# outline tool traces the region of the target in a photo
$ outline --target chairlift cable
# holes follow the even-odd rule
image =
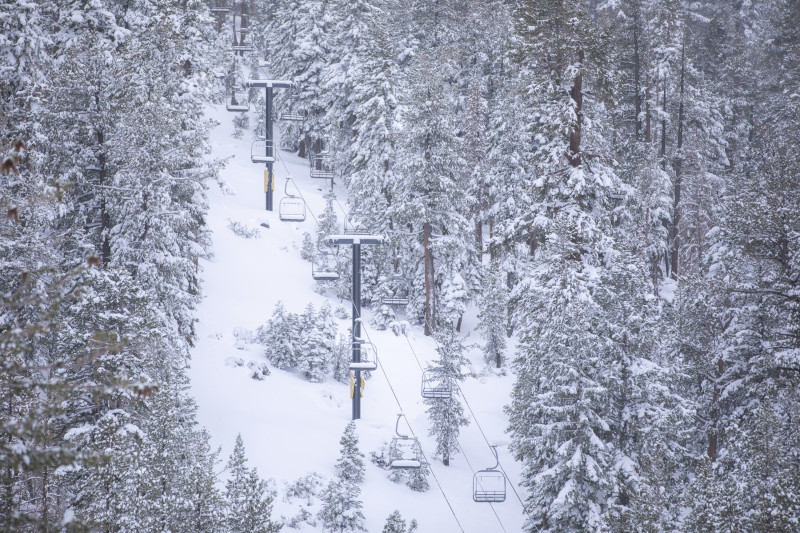
[[[432,467],[429,469],[438,487],[462,533],[466,533],[465,532],[448,498],[435,473]],[[377,362],[383,371],[381,373],[384,377],[388,385],[401,412],[404,412],[402,406],[394,388],[389,379],[388,374],[382,367],[382,363]],[[418,442],[419,441],[408,419],[405,420],[413,438]],[[418,450],[427,464],[432,464],[428,460],[421,446],[418,446]],[[369,342],[372,342],[368,332],[362,322],[362,333],[365,335]],[[347,299],[352,302],[352,297]]]
[[[474,478],[476,471],[472,466],[465,451],[458,438],[456,438],[456,443],[457,443],[466,462]],[[493,503],[489,502],[489,505],[492,511],[500,525],[503,532],[507,532],[495,508]]]
[[[417,355],[415,350],[408,337],[407,332],[404,336],[420,369],[424,372],[424,370]],[[456,439],[462,454],[470,469],[474,477],[475,471],[470,462],[464,449],[458,441],[458,439]],[[497,519],[500,524],[503,531],[506,531],[502,522],[494,507],[490,502],[490,506]],[[463,391],[459,388],[459,393],[460,391],[463,397]],[[474,414],[473,415],[473,419],[475,419]],[[476,422],[477,425],[477,419]]]
[[[480,424],[464,392],[456,381],[456,386],[468,409],[472,418],[475,422],[488,447],[491,449],[492,446]],[[517,491],[515,485],[511,480],[497,457],[498,465],[503,474],[509,482],[509,484],[522,507],[525,514],[529,514],[526,506]],[[406,333],[405,337],[418,364],[422,368],[415,352]],[[439,344],[435,337],[432,336],[435,344],[439,347]],[[426,317],[424,321],[429,324],[428,320]]]
[[[491,445],[475,415],[463,391],[457,383],[456,385],[470,413],[485,441],[487,445],[491,448]],[[497,460],[498,466],[509,481],[509,485],[511,486],[512,490],[519,501],[525,513],[529,514],[526,506],[517,491],[515,485],[511,480],[500,462],[498,456]]]

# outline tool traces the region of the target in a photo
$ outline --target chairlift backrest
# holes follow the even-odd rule
[[[332,251],[326,251],[318,246],[319,252],[312,262],[312,278],[318,281],[334,281],[340,278],[338,270],[338,258],[336,253]]]
[[[257,140],[252,143],[251,148],[251,160],[253,163],[270,162],[275,162],[273,141],[264,139],[265,140]]]
[[[354,339],[353,344],[359,344],[360,362],[350,362],[350,370],[377,370],[377,350],[374,344],[370,342],[364,342],[360,338],[358,341]]]
[[[424,371],[422,377],[421,390],[421,394],[423,398],[444,399],[452,398],[452,389],[450,385],[442,379],[442,367],[433,367]]]

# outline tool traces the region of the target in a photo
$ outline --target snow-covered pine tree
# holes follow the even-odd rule
[[[313,382],[321,382],[326,375],[331,357],[335,335],[331,339],[324,329],[319,316],[312,303],[309,303],[300,317],[299,342],[299,348],[297,354],[297,367],[303,374],[306,379]]]
[[[76,429],[66,435],[67,440],[72,442],[84,453],[91,456],[93,450],[103,450],[99,460],[68,475],[73,494],[72,511],[78,523],[87,523],[98,530],[109,531],[126,531],[147,528],[151,525],[143,521],[152,510],[152,505],[140,489],[137,473],[146,470],[147,466],[142,452],[145,436],[131,416],[121,410],[109,410],[95,424]]]
[[[530,82],[529,98],[537,120],[530,127],[534,134],[532,160],[535,172],[530,223],[526,227],[530,258],[515,289],[517,321],[520,339],[514,366],[517,377],[508,409],[513,452],[523,463],[523,485],[528,489],[526,530],[575,532],[598,529],[610,495],[612,458],[609,440],[613,414],[610,375],[613,351],[604,332],[616,326],[596,294],[602,293],[606,262],[615,254],[611,232],[609,195],[619,188],[602,131],[610,122],[600,101],[608,71],[602,52],[605,44],[591,6],[580,0],[549,3],[522,2],[516,6],[524,78]],[[591,102],[583,96],[589,91],[596,95]]]
[[[398,186],[390,214],[398,223],[409,229],[414,238],[414,262],[401,270],[411,272],[421,260],[424,289],[424,304],[421,314],[427,336],[433,334],[438,324],[437,307],[442,296],[441,288],[444,281],[453,282],[457,273],[464,279],[468,272],[452,272],[467,261],[475,261],[474,254],[470,258],[468,251],[474,249],[468,219],[471,202],[459,180],[461,175],[460,140],[456,135],[454,88],[445,77],[446,71],[438,57],[432,52],[417,57],[415,69],[408,74],[412,89],[408,96],[416,105],[407,107],[401,119],[404,125],[396,167],[400,174],[406,176],[402,184]],[[437,268],[453,267],[442,276],[437,275]],[[444,321],[451,320],[452,316],[443,316]]]
[[[417,524],[416,520],[412,520],[408,527],[406,522],[398,510],[395,510],[388,516],[383,528],[382,533],[411,533],[415,532],[417,528]]]
[[[335,466],[337,478],[331,481],[322,493],[323,506],[318,515],[323,524],[323,530],[338,533],[366,531],[364,524],[364,516],[361,510],[363,505],[359,499],[361,491],[359,484],[364,481],[365,471],[364,456],[358,448],[358,439],[355,422],[351,421],[346,426],[340,442],[340,456]]]
[[[341,383],[347,383],[350,375],[349,365],[352,357],[351,348],[352,350],[351,334],[339,335],[332,353],[331,368],[332,377]]]
[[[226,506],[225,529],[233,533],[273,533],[279,531],[283,525],[271,521],[272,504],[275,494],[264,480],[260,479],[255,468],[249,469],[246,464],[246,459],[243,441],[239,433],[227,466],[229,473],[225,491]]]
[[[478,317],[479,322],[477,328],[482,334],[485,342],[483,349],[484,359],[488,365],[494,365],[497,369],[501,368],[505,360],[508,302],[508,293],[504,277],[495,263],[486,275],[486,282],[479,306],[480,310]]]
[[[438,357],[435,361],[437,386],[451,390],[450,398],[425,398],[424,403],[428,406],[426,411],[429,418],[430,427],[429,434],[435,437],[437,445],[436,455],[441,457],[444,465],[449,466],[451,457],[459,451],[458,436],[460,432],[460,427],[468,424],[468,420],[464,415],[464,409],[459,399],[460,393],[459,382],[464,380],[463,369],[467,362],[463,354],[464,350],[463,344],[452,326],[440,332],[436,337]]]
[[[321,498],[323,505],[317,516],[322,523],[322,531],[333,533],[350,533],[362,531],[367,531],[364,522],[365,518],[362,511],[363,504],[359,499],[361,490],[359,485],[338,480],[331,480],[322,493]]]
[[[336,464],[335,469],[339,481],[349,484],[357,484],[363,482],[365,474],[364,454],[359,451],[358,444],[358,439],[355,422],[351,421],[347,425],[343,434],[340,440],[340,456]]]
[[[296,344],[299,338],[300,326],[296,315],[286,312],[283,302],[279,301],[274,308],[272,316],[265,325],[259,328],[258,336],[259,340],[265,347],[265,356],[275,367],[284,370],[297,366],[300,346]]]

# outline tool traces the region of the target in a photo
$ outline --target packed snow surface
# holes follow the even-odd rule
[[[261,477],[274,479],[277,492],[272,518],[289,520],[307,503],[299,500],[285,501],[285,485],[314,471],[331,480],[340,450],[339,440],[352,414],[349,386],[328,378],[324,383],[309,383],[300,374],[274,369],[262,380],[253,379],[247,362],[266,363],[262,348],[252,336],[268,320],[278,300],[283,302],[288,312],[301,313],[309,302],[317,309],[326,301],[350,315],[350,302],[315,293],[310,264],[299,257],[303,233],[315,234],[315,222],[310,213],[305,222],[280,222],[277,211],[287,174],[293,178],[311,211],[318,217],[324,206],[322,195],[330,181],[310,178],[308,161],[280,150],[275,165],[276,182],[274,212],[266,211],[263,184],[264,165],[250,163],[251,132],[238,139],[233,137],[232,117],[222,105],[209,109],[208,115],[220,123],[213,134],[214,158],[231,158],[221,173],[227,185],[209,190],[210,209],[207,223],[212,232],[213,257],[202,265],[204,299],[198,311],[197,340],[191,363],[192,392],[198,403],[200,423],[210,431],[213,446],[222,448],[218,468],[222,471],[239,432],[243,437],[250,466],[256,466]],[[464,451],[455,455],[447,468],[434,456],[435,442],[428,434],[428,423],[420,390],[421,366],[436,358],[435,343],[417,325],[410,328],[407,338],[369,327],[369,312],[365,310],[366,333],[377,347],[380,366],[366,382],[357,432],[367,468],[361,495],[368,532],[380,532],[389,514],[397,508],[405,520],[417,519],[420,533],[521,531],[524,520],[523,508],[511,485],[524,497],[519,485],[519,466],[508,453],[506,433],[507,419],[502,408],[508,402],[512,375],[499,376],[484,366],[474,310],[465,315],[462,331],[474,375],[460,385],[469,405],[464,405],[471,424],[461,430],[460,443]],[[370,452],[378,452],[394,436],[396,416],[403,411],[435,475],[429,475],[430,490],[421,493],[388,479],[389,472],[368,461]],[[501,465],[510,478],[505,503],[475,503],[472,499],[473,472],[496,464],[486,440],[497,445]],[[323,531],[319,520],[315,527],[303,522],[297,531]],[[338,320],[341,333],[346,333],[350,320]],[[342,187],[336,194],[344,206],[347,193]],[[315,515],[320,506],[317,500],[306,508]]]

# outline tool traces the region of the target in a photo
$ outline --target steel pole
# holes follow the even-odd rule
[[[361,331],[361,312],[360,289],[361,282],[360,275],[360,242],[354,242],[352,246],[352,259],[353,269],[352,273],[353,281],[353,287],[352,300],[353,304],[352,315],[352,330],[353,334],[352,353],[352,360],[355,364],[361,362],[360,345]],[[353,412],[352,416],[353,420],[360,419],[361,415],[360,403],[361,391],[361,370],[355,370],[353,402]]]
[[[265,125],[266,151],[265,155],[269,158],[274,156],[274,149],[273,122],[272,118],[273,110],[273,86],[266,86],[265,119]],[[273,165],[272,161],[267,161],[266,166],[268,174],[267,186],[265,191],[266,199],[266,211],[273,211],[273,192],[274,186]]]

